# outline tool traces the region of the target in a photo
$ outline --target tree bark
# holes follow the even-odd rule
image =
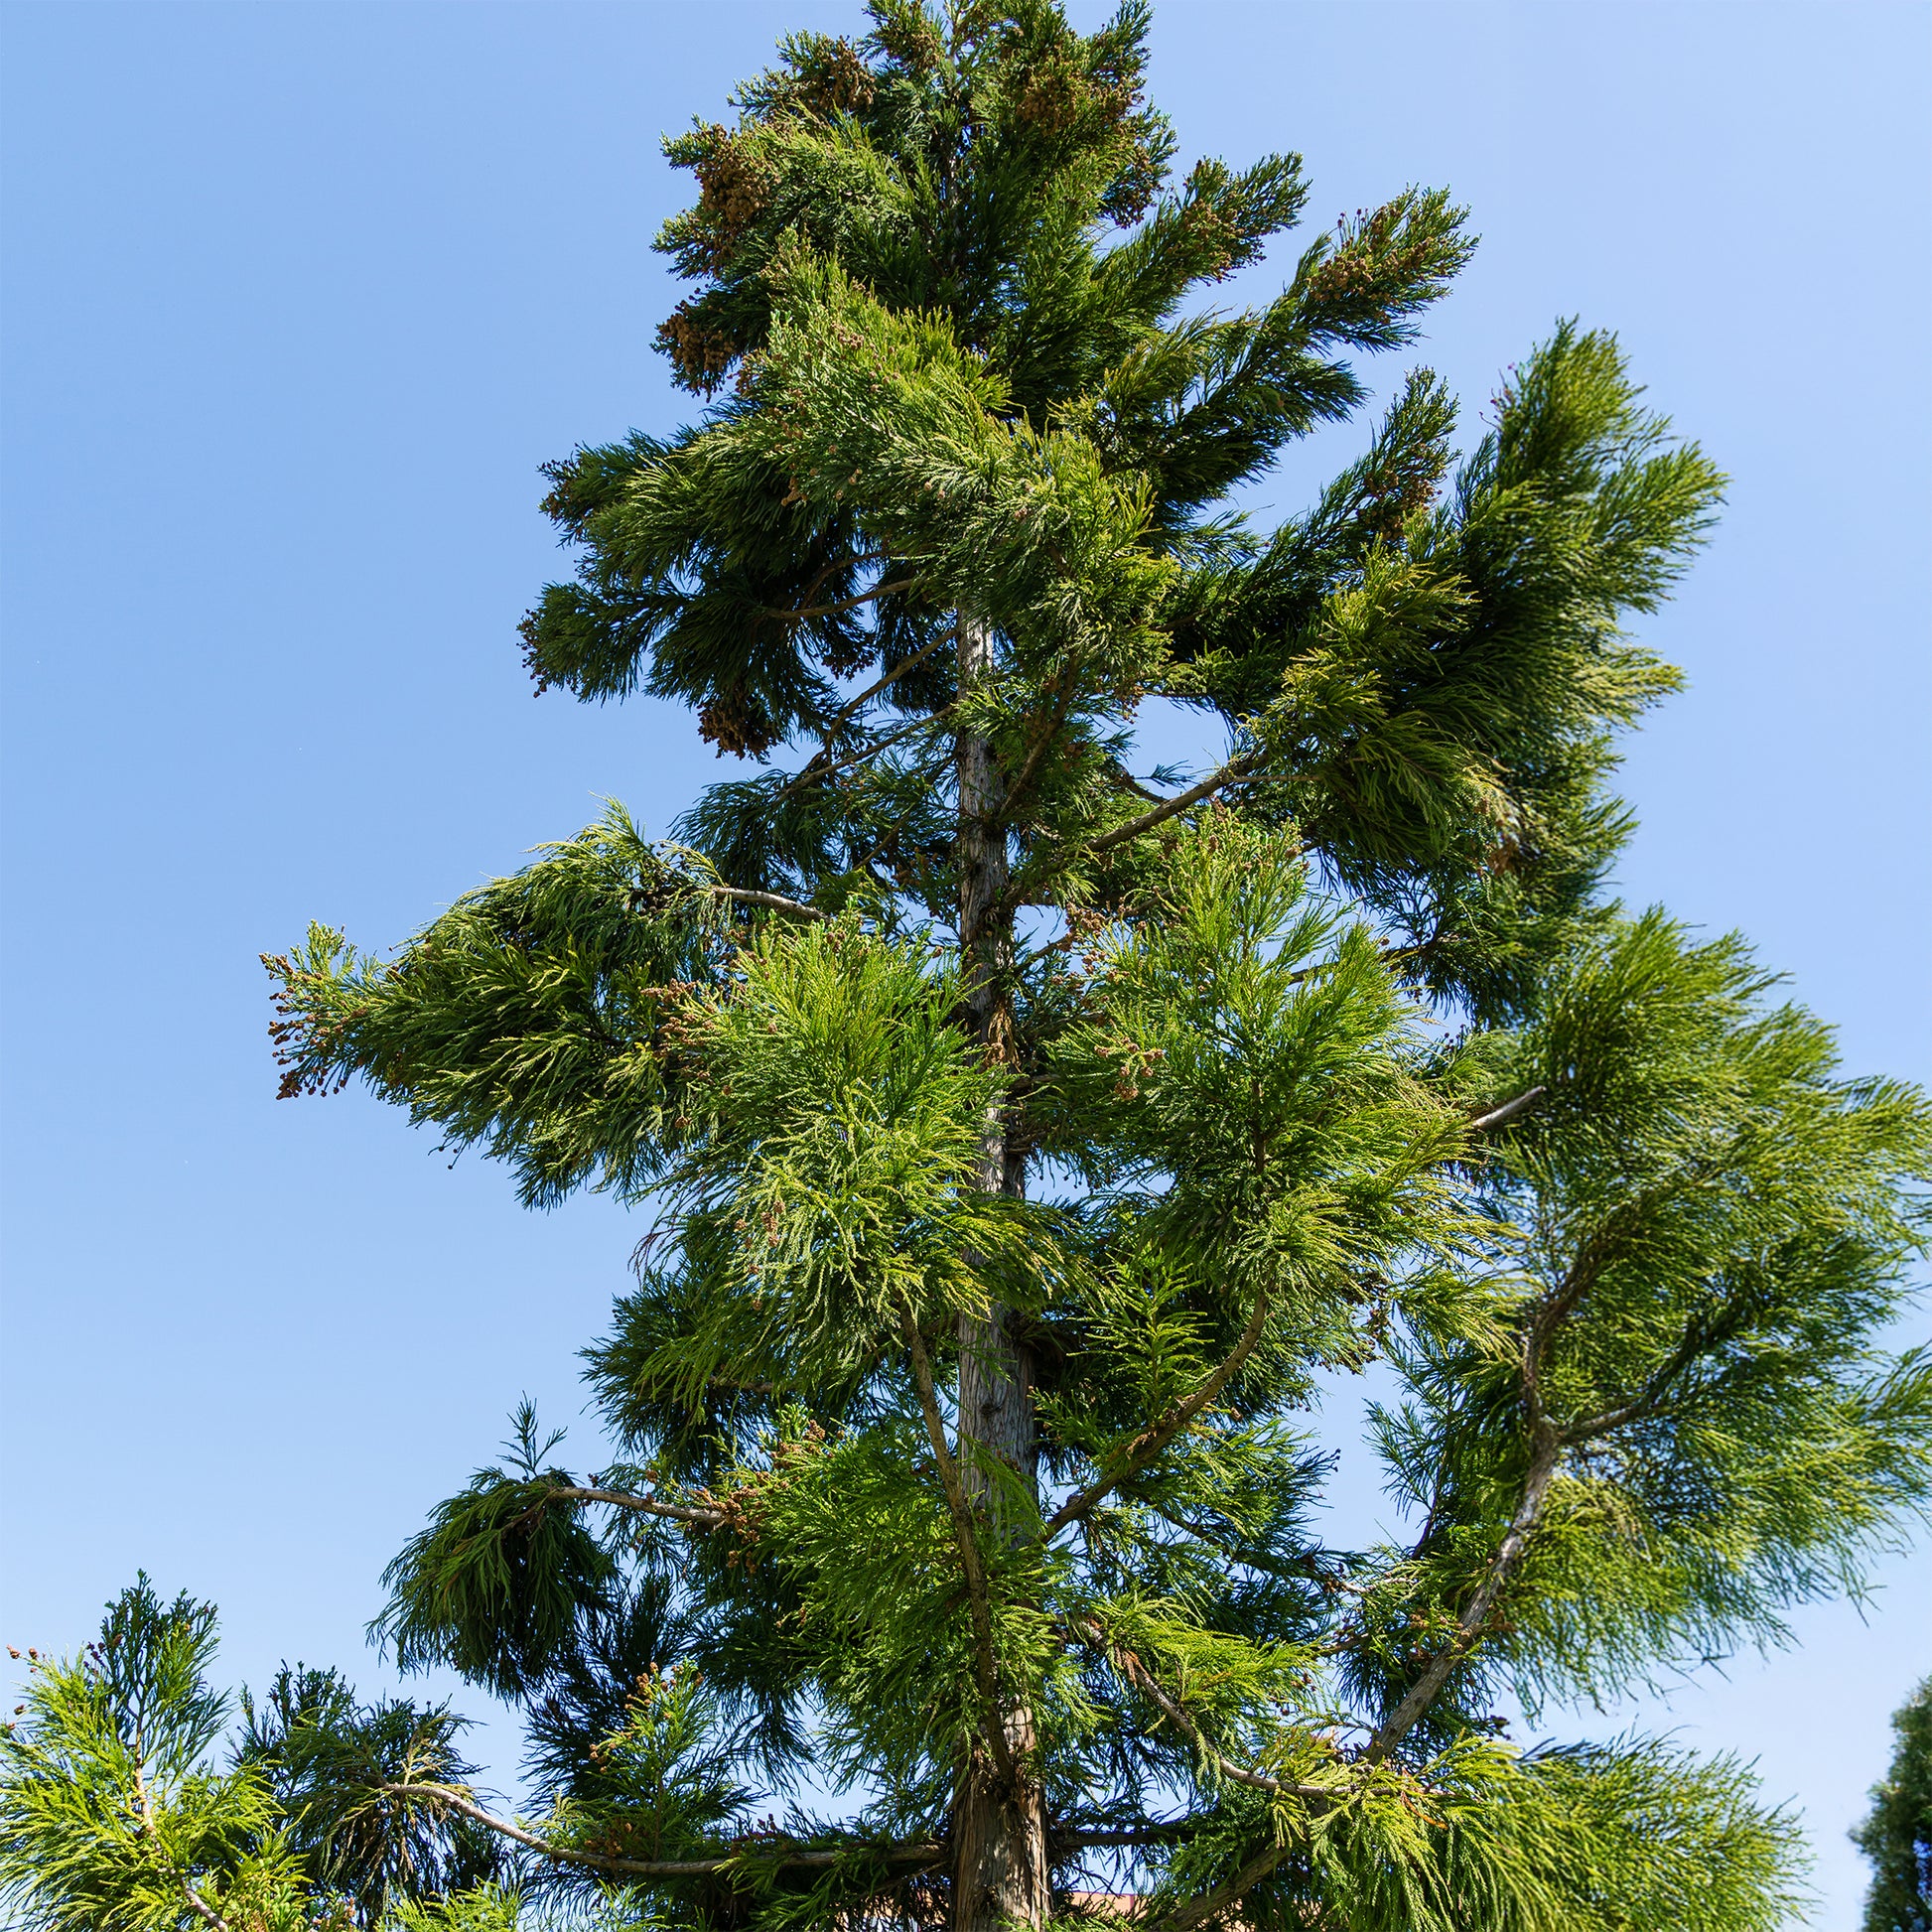
[[[1002,1725],[1013,1774],[1002,1775],[993,1752],[976,1748],[959,1770],[952,1824],[954,1855],[953,1932],[1009,1932],[1013,1926],[1039,1926],[1049,1914],[1043,1799],[1038,1780],[1034,1714],[1023,1687],[1001,1685],[992,1722]],[[1037,1469],[1032,1353],[1016,1335],[1010,1311],[996,1303],[985,1318],[961,1317],[958,1331],[960,1459],[965,1490],[997,1534],[1026,1535],[1036,1515]],[[960,936],[968,1026],[989,1056],[1005,1062],[1013,1053],[1012,1014],[1003,976],[1011,951],[1012,911],[1003,903],[1007,883],[1006,779],[990,742],[963,732],[955,745],[959,801]],[[985,1190],[1019,1194],[1025,1178],[1008,1146],[1008,1122],[996,1106],[984,1123],[977,1181]],[[961,693],[992,672],[994,655],[991,627],[962,614],[957,629]],[[1035,1504],[1018,1522],[986,1464],[998,1461]]]

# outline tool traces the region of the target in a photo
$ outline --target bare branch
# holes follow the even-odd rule
[[[463,1790],[434,1782],[409,1782],[376,1787],[383,1795],[430,1798],[543,1857],[619,1875],[666,1878],[713,1875],[748,1863],[744,1853],[697,1860],[626,1860],[553,1844],[482,1808]],[[937,1864],[945,1856],[944,1847],[925,1841],[889,1846],[869,1846],[860,1842],[838,1847],[801,1847],[786,1851],[772,1862],[787,1866],[825,1866],[855,1852],[868,1852],[893,1863]]]
[[[792,623],[813,618],[840,615],[911,586],[913,578],[903,578],[883,582],[871,590],[821,605],[767,611],[764,615]]]
[[[1565,1447],[1582,1437],[1559,1429],[1548,1413],[1542,1394],[1542,1369],[1552,1340],[1614,1257],[1621,1227],[1666,1189],[1649,1189],[1620,1206],[1578,1250],[1561,1280],[1532,1315],[1523,1338],[1522,1391],[1531,1426],[1532,1452],[1518,1506],[1473,1595],[1458,1616],[1456,1632],[1375,1732],[1362,1754],[1366,1763],[1382,1759],[1419,1723],[1451,1674],[1479,1643],[1497,1600],[1537,1527]],[[1538,1088],[1494,1112],[1520,1111],[1541,1092]],[[1606,1419],[1599,1418],[1582,1426],[1586,1431]],[[1680,1352],[1694,1352],[1688,1336]]]
[[[1189,1393],[1128,1444],[1123,1459],[1067,1500],[1041,1530],[1042,1541],[1050,1541],[1062,1529],[1090,1514],[1100,1501],[1147,1466],[1170,1443],[1219,1396],[1253,1352],[1265,1328],[1270,1301],[1265,1287],[1258,1292],[1254,1310],[1232,1352]]]
[[[709,888],[713,896],[741,902],[770,908],[815,921],[822,921],[831,916],[822,909],[778,894],[757,890],[714,885]]]
[[[1152,790],[1117,762],[1110,761],[1107,767],[1107,776],[1120,788],[1130,791],[1152,804],[1159,804],[1165,802],[1163,795]]]
[[[1471,1132],[1486,1132],[1506,1124],[1534,1106],[1548,1091],[1547,1086],[1539,1084],[1522,1094],[1471,1120],[1469,1126]]]
[[[971,1510],[956,1461],[947,1443],[927,1353],[913,1313],[907,1308],[901,1316],[924,1420],[951,1517],[964,1571],[975,1637],[976,1672],[988,1715],[988,1736],[1002,1776],[1010,1780],[1015,1773],[998,1698],[997,1662],[993,1641],[990,1601]]]
[[[1473,1595],[1458,1616],[1455,1637],[1435,1657],[1365,1746],[1361,1761],[1372,1764],[1385,1758],[1426,1714],[1455,1669],[1465,1660],[1484,1634],[1492,1609],[1537,1527],[1561,1454],[1561,1442],[1546,1420],[1538,1419],[1531,1463],[1515,1513]]]
[[[1137,1827],[1113,1830],[1077,1831],[1053,1834],[1053,1845],[1075,1850],[1140,1847],[1166,1844],[1187,1832],[1198,1821],[1183,1818]]]
[[[182,1887],[187,1903],[199,1918],[216,1932],[232,1932],[229,1921],[206,1902],[192,1883],[185,1876],[182,1880]]]
[[[722,1511],[698,1506],[668,1503],[618,1491],[589,1486],[559,1485],[550,1490],[552,1495],[565,1500],[598,1503],[705,1527],[720,1527],[727,1519]]]
[[[1336,1795],[1329,1787],[1290,1783],[1239,1766],[1211,1745],[1190,1714],[1161,1687],[1135,1654],[1113,1643],[1095,1619],[1080,1619],[1073,1628],[1090,1646],[1100,1649],[1117,1670],[1163,1714],[1223,1779],[1277,1796],[1296,1797],[1308,1802],[1328,1802]]]

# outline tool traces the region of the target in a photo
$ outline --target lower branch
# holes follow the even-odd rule
[[[512,1823],[490,1814],[459,1789],[430,1781],[377,1786],[382,1795],[431,1799],[541,1856],[616,1875],[652,1878],[699,1877],[724,1872],[747,1863],[744,1853],[697,1860],[631,1860],[596,1854],[550,1843]],[[945,1848],[933,1841],[879,1847],[857,1843],[845,1846],[793,1848],[771,1862],[795,1867],[829,1866],[856,1852],[867,1852],[894,1863],[932,1864],[943,1861]]]
[[[1522,1556],[1539,1521],[1561,1454],[1561,1441],[1546,1420],[1537,1420],[1532,1458],[1518,1507],[1474,1594],[1458,1616],[1456,1635],[1434,1659],[1369,1740],[1362,1753],[1362,1762],[1373,1764],[1386,1757],[1427,1713],[1455,1669],[1466,1659],[1483,1634],[1496,1601]]]

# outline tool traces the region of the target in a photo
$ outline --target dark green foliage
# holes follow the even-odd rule
[[[1872,1789],[1873,1811],[1852,1836],[1875,1868],[1863,1921],[1864,1932],[1927,1932],[1932,1926],[1932,1680],[1927,1680],[1894,1716],[1892,1723],[1898,1743],[1886,1778]]]
[[[1082,37],[1050,2],[875,0],[863,43],[800,34],[716,123],[667,144],[699,193],[660,240],[692,288],[660,337],[702,412],[677,435],[582,450],[550,467],[547,505],[579,564],[523,626],[536,681],[586,698],[676,697],[719,751],[749,758],[654,844],[618,809],[374,961],[324,929],[273,968],[287,1092],[362,1079],[446,1139],[507,1161],[532,1204],[603,1186],[657,1215],[589,1375],[621,1464],[573,1476],[523,1415],[507,1465],[480,1471],[394,1562],[381,1628],[405,1663],[447,1662],[529,1717],[542,1892],[562,1909],[684,1926],[1042,1925],[1116,1859],[1160,1926],[1769,1932],[1795,1895],[1794,1823],[1754,1806],[1745,1774],[1637,1740],[1524,1751],[1500,1738],[1493,1705],[1583,1699],[1782,1635],[1789,1606],[1858,1582],[1932,1497],[1932,1363],[1883,1348],[1924,1235],[1932,1115],[1912,1090],[1840,1076],[1827,1029],[1773,996],[1747,951],[1603,897],[1628,815],[1606,788],[1617,739],[1677,677],[1630,636],[1706,536],[1723,480],[1652,411],[1614,340],[1566,322],[1508,371],[1466,451],[1445,385],[1412,369],[1306,513],[1261,529],[1235,501],[1296,438],[1351,422],[1370,394],[1361,359],[1410,345],[1473,245],[1449,195],[1416,186],[1300,248],[1273,300],[1215,309],[1214,286],[1298,224],[1311,192],[1296,156],[1168,174],[1174,139],[1143,94],[1145,8]],[[1377,1364],[1368,1443],[1406,1519],[1402,1548],[1344,1543],[1307,1413]],[[1226,759],[1199,778],[1137,770],[1136,716],[1155,697],[1225,727]],[[478,1810],[452,1761],[430,1806]],[[500,1922],[504,1899],[480,1891],[452,1910]]]
[[[503,1842],[471,1819],[393,1793],[392,1787],[426,1781],[464,1785],[476,1774],[456,1746],[466,1723],[444,1706],[420,1707],[407,1700],[383,1699],[364,1707],[338,1671],[282,1667],[260,1700],[242,1695],[243,1726],[234,1761],[261,1774],[287,1827],[289,1845],[316,1901],[334,1898],[357,1925],[374,1926],[402,1902],[466,1892],[503,1875]]]
[[[538,1466],[560,1439],[537,1443],[535,1417],[527,1404],[517,1414],[511,1475],[487,1466],[478,1471],[469,1489],[439,1507],[430,1525],[395,1559],[383,1581],[409,1580],[412,1589],[396,1599],[377,1626],[405,1668],[443,1662],[508,1699],[532,1692],[572,1656],[582,1618],[596,1618],[610,1608],[617,1570],[606,1548],[583,1528],[572,1506],[555,1501],[556,1489],[569,1484],[568,1472]]]

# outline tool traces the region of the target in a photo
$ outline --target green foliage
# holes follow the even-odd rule
[[[391,965],[359,954],[329,928],[313,926],[302,949],[266,962],[286,988],[275,1035],[282,1048],[283,1093],[317,1092],[363,1072],[422,1121],[436,1121],[456,1147],[475,1144],[513,1163],[526,1202],[550,1202],[587,1180],[632,1192],[656,1176],[661,1142],[677,1136],[675,1070],[665,1066],[669,996],[718,970],[704,869],[658,851],[615,805],[602,821],[516,877],[466,895]]]
[[[451,1896],[490,1879],[503,1865],[500,1841],[473,1821],[396,1793],[394,1787],[427,1781],[465,1786],[476,1770],[456,1749],[465,1723],[444,1706],[421,1708],[406,1700],[383,1699],[363,1707],[338,1671],[282,1666],[259,1702],[242,1693],[243,1727],[234,1760],[264,1776],[313,1898],[331,1900],[357,1924],[374,1925],[411,1898]]]
[[[264,1932],[308,1932],[309,1920],[297,1861],[283,1834],[268,1782],[250,1763],[217,1770],[209,1760],[227,1715],[225,1700],[206,1683],[214,1648],[213,1609],[183,1595],[165,1606],[144,1575],[110,1606],[97,1640],[73,1660],[33,1657],[24,1713],[0,1735],[0,1894],[46,1932],[172,1932],[220,1920]]]
[[[522,1912],[516,1893],[487,1884],[453,1897],[425,1902],[402,1900],[393,1915],[394,1932],[530,1932],[530,1919]]]
[[[1750,1802],[1752,1782],[1733,1761],[1699,1761],[1649,1742],[1628,1742],[1522,1754],[1488,1741],[1464,1744],[1431,1765],[1427,1784],[1388,1777],[1358,1805],[1246,1819],[1246,1830],[1201,1839],[1173,1862],[1153,1904],[1209,1891],[1271,1825],[1306,1845],[1245,1896],[1242,1918],[1262,1932],[1287,1932],[1320,1911],[1354,1932],[1461,1932],[1472,1923],[1517,1932],[1633,1932],[1662,1925],[1694,1932],[1774,1932],[1801,1899],[1790,1883],[1796,1827],[1788,1816],[1762,1814]]]
[[[579,1521],[574,1500],[556,1493],[571,1486],[568,1471],[538,1466],[560,1439],[537,1442],[535,1415],[526,1402],[515,1417],[516,1437],[509,1449],[514,1473],[486,1466],[476,1473],[469,1489],[439,1507],[430,1524],[393,1562],[382,1580],[396,1589],[389,1609],[376,1625],[406,1669],[444,1662],[504,1697],[516,1697],[543,1683],[553,1668],[572,1654],[579,1618],[606,1608],[617,1572],[608,1550]]]
[[[1926,1681],[1893,1717],[1896,1750],[1885,1778],[1872,1789],[1872,1812],[1852,1836],[1874,1867],[1863,1923],[1864,1932],[1927,1932],[1932,1926],[1932,1680]]]
[[[863,42],[797,34],[733,107],[666,144],[698,192],[659,241],[692,289],[659,337],[703,412],[677,435],[581,450],[549,468],[548,509],[578,561],[523,625],[536,681],[600,702],[641,691],[687,703],[719,752],[750,759],[653,843],[621,810],[459,901],[384,962],[325,930],[273,961],[286,1092],[363,1081],[445,1139],[506,1161],[531,1204],[601,1187],[656,1212],[589,1377],[621,1463],[573,1476],[523,1414],[507,1463],[478,1472],[395,1561],[379,1629],[405,1664],[445,1663],[525,1711],[538,1806],[523,1901],[472,1887],[452,1719],[399,1706],[281,1721],[275,1752],[444,1765],[399,1815],[304,1802],[277,1856],[369,1909],[404,1848],[452,1896],[396,1906],[409,1926],[496,1926],[528,1908],[717,1929],[1072,1922],[1081,1878],[1120,1859],[1159,1926],[1757,1932],[1789,1910],[1799,1869],[1791,1821],[1756,1807],[1745,1773],[1637,1740],[1520,1750],[1498,1738],[1497,1701],[1551,1709],[1785,1636],[1790,1606],[1861,1583],[1932,1499],[1932,1360],[1887,1349],[1924,1237],[1932,1114],[1915,1091],[1840,1073],[1828,1029],[1772,992],[1746,949],[1603,898],[1629,815],[1607,789],[1618,736],[1677,680],[1625,627],[1655,609],[1708,532],[1724,480],[1652,410],[1615,340],[1565,321],[1504,377],[1468,450],[1444,383],[1412,369],[1306,512],[1264,530],[1234,500],[1297,438],[1352,421],[1370,393],[1360,359],[1411,344],[1473,245],[1450,195],[1418,185],[1302,247],[1273,300],[1214,309],[1211,289],[1296,225],[1311,191],[1294,155],[1169,174],[1175,138],[1145,97],[1146,7],[1081,36],[1049,0],[875,0]],[[1405,1543],[1346,1547],[1306,1412],[1359,1391]],[[1228,755],[1204,775],[1136,771],[1136,716],[1154,698],[1220,721]],[[342,1703],[321,1679],[286,1686],[291,1713]],[[1009,1860],[1007,1894],[967,1869],[987,1847]]]

